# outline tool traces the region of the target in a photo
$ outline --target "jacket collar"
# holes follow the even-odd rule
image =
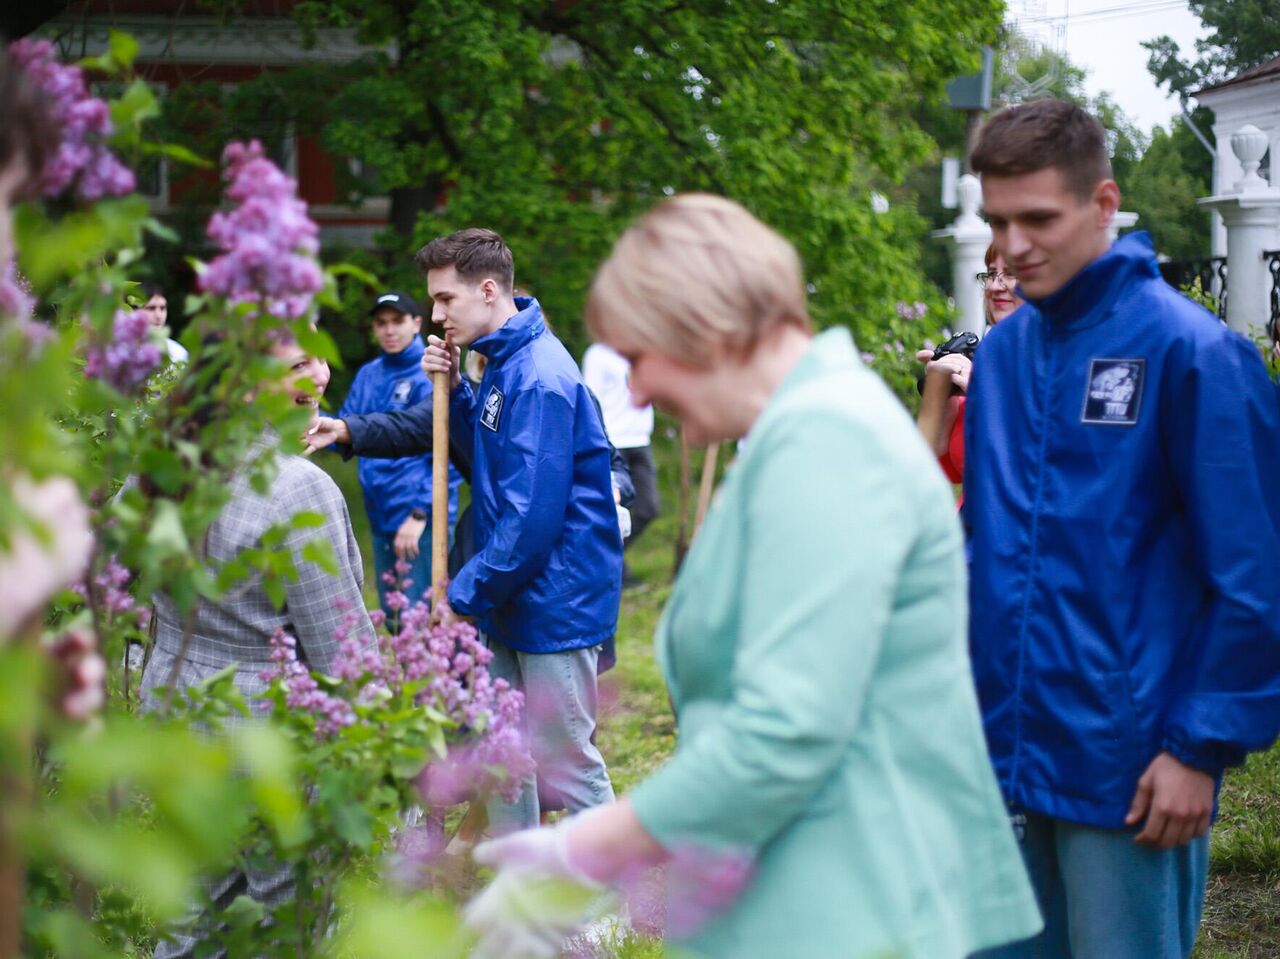
[[[419,366],[424,352],[424,345],[420,335],[415,335],[414,339],[400,353],[390,354],[384,354],[383,359],[384,368],[389,371],[398,372]]]
[[[515,297],[518,312],[507,320],[498,330],[474,341],[470,346],[493,363],[501,363],[519,351],[544,332],[546,328],[539,302],[532,297]]]
[[[808,348],[779,384],[742,441],[746,443],[762,424],[772,417],[780,406],[782,398],[800,389],[810,381],[821,374],[835,370],[849,369],[858,364],[857,354],[850,331],[843,327],[833,327],[813,335]]]
[[[1101,256],[1086,266],[1062,288],[1049,296],[1039,300],[1027,298],[1019,288],[1019,293],[1056,327],[1063,329],[1079,329],[1095,325],[1105,319],[1118,294],[1134,279],[1142,277],[1156,278],[1160,276],[1150,235],[1143,230],[1120,238]]]

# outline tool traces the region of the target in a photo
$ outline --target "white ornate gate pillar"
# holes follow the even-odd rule
[[[986,325],[983,303],[983,291],[976,281],[977,274],[985,270],[985,252],[991,241],[991,228],[977,213],[981,200],[981,187],[978,178],[969,173],[958,178],[957,186],[960,214],[950,227],[936,232],[932,236],[948,240],[951,252],[954,297],[959,316],[959,329],[983,335]]]
[[[1270,315],[1270,273],[1262,254],[1274,244],[1280,224],[1280,192],[1258,173],[1260,162],[1268,147],[1267,135],[1252,124],[1246,124],[1230,137],[1231,147],[1243,170],[1242,179],[1236,182],[1234,192],[1201,199],[1198,203],[1220,213],[1227,232],[1227,322],[1235,330],[1251,338],[1267,326]]]

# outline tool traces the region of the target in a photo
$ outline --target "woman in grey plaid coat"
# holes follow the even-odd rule
[[[157,687],[194,685],[232,664],[237,666],[235,685],[250,702],[267,687],[258,674],[270,665],[269,638],[280,628],[295,637],[297,656],[316,672],[329,673],[339,645],[334,635],[342,620],[344,607],[364,614],[358,628],[372,643],[374,635],[362,598],[363,566],[344,498],[333,480],[314,464],[298,455],[279,454],[276,461],[278,472],[265,495],[255,492],[244,475],[231,480],[231,499],[210,529],[206,540],[208,559],[215,567],[234,558],[242,549],[260,547],[264,531],[304,510],[324,516],[324,527],[291,531],[284,547],[292,553],[298,578],[285,584],[285,605],[278,609],[264,590],[261,573],[251,574],[218,603],[201,602],[192,617],[190,641],[183,652],[184,623],[170,596],[155,595],[156,641],[141,682],[145,708],[158,705]],[[206,883],[206,892],[218,912],[244,893],[269,908],[292,898],[294,879],[289,867],[252,868],[245,866]],[[273,355],[287,363],[286,387],[299,404],[315,406],[329,379],[328,365],[294,344],[273,348]],[[158,944],[153,959],[190,957],[202,939],[197,915],[193,920]],[[301,557],[303,545],[320,536],[330,541],[339,571],[334,576]],[[266,433],[252,453],[261,453],[266,445],[280,442],[275,433]],[[316,385],[311,393],[292,384],[304,376]]]

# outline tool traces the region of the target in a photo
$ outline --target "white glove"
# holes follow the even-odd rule
[[[476,862],[498,870],[494,879],[464,910],[465,921],[479,937],[471,959],[551,959],[560,953],[566,938],[613,907],[615,898],[605,892],[605,887],[572,862],[568,850],[567,835],[582,817],[592,814],[593,809],[574,817],[567,817],[553,827],[526,830],[480,844],[472,854]]]
[[[632,529],[631,513],[628,508],[618,505],[616,506],[619,525],[622,539],[626,539],[631,535]]]

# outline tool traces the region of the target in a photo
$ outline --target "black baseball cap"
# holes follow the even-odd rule
[[[406,294],[396,291],[389,291],[378,296],[369,311],[369,315],[373,315],[380,309],[384,307],[391,307],[411,316],[419,316],[419,310],[415,301]]]

